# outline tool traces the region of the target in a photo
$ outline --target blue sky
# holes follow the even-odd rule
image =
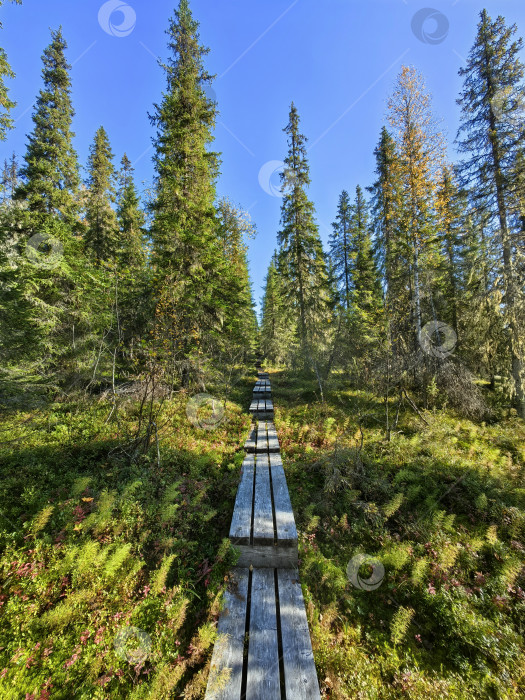
[[[402,63],[415,65],[425,76],[436,116],[441,117],[450,145],[450,158],[455,159],[453,144],[460,112],[455,103],[461,84],[457,73],[473,43],[480,10],[485,6],[492,18],[501,13],[509,23],[517,23],[520,36],[525,36],[525,3],[521,0],[229,0],[191,0],[191,8],[200,25],[201,41],[211,49],[206,61],[209,72],[218,74],[214,86],[220,112],[217,123],[215,149],[223,153],[218,192],[248,210],[259,232],[250,245],[250,267],[256,301],[260,300],[264,278],[276,241],[280,215],[277,167],[286,154],[285,127],[291,100],[297,105],[308,141],[312,183],[309,193],[316,207],[318,224],[324,244],[328,240],[340,190],[370,185],[374,178],[374,151],[385,116],[387,102]],[[15,129],[0,147],[1,160],[14,150],[21,159],[25,152],[26,134],[32,129],[32,106],[41,84],[41,53],[49,41],[49,29],[61,25],[69,45],[68,60],[72,65],[75,144],[82,164],[86,163],[90,143],[101,124],[108,132],[117,163],[125,151],[135,166],[140,190],[152,183],[151,127],[147,115],[159,100],[166,81],[155,57],[166,58],[166,29],[177,0],[76,0],[23,0],[23,6],[5,5],[0,10],[4,27],[0,37],[17,77],[12,84],[11,97],[17,101]]]

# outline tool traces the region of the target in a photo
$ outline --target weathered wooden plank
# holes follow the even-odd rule
[[[257,434],[257,429],[255,426],[250,432],[248,437],[245,443],[244,448],[247,452],[254,452],[256,448]]]
[[[256,457],[255,476],[255,495],[254,502],[253,535],[252,544],[273,544],[274,540],[274,533],[272,503],[271,499],[270,478],[268,455],[263,453],[257,453]]]
[[[275,593],[274,569],[253,569],[252,578],[250,621],[247,677],[246,700],[276,700],[280,698],[280,682]]]
[[[320,694],[307,620],[303,595],[296,571],[284,570],[277,570],[282,644],[284,668],[284,676],[286,697],[295,700],[320,700]]]
[[[254,389],[252,396],[253,399],[267,398],[271,398],[271,391],[266,389]]]
[[[297,532],[284,471],[280,454],[269,454],[271,473],[271,477],[275,515],[277,544],[287,546],[297,545]]]
[[[273,403],[271,400],[261,399],[253,399],[250,406],[250,412],[257,414],[260,418],[269,417],[273,414]]]
[[[257,425],[257,439],[256,452],[266,452],[268,447],[268,443],[266,427],[266,421],[259,421]]]
[[[238,551],[240,555],[236,565],[242,567],[258,567],[281,568],[297,569],[298,565],[298,551],[297,546],[280,547],[273,544],[267,545],[241,545],[235,544],[234,549]]]
[[[244,544],[249,544],[250,542],[253,502],[254,464],[254,455],[247,455],[243,461],[241,473],[241,479],[237,493],[229,536],[233,543]]]
[[[275,426],[272,422],[267,423],[268,446],[268,452],[279,452],[280,446],[279,448],[279,443]]]
[[[245,633],[248,593],[249,570],[245,569],[234,569],[232,584],[229,589],[225,592],[223,609],[219,618],[218,629],[219,636],[214,646],[207,686],[206,700],[240,700],[243,664],[243,650]]]

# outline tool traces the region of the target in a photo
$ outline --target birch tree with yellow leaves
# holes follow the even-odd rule
[[[400,225],[397,232],[408,252],[407,269],[405,273],[405,283],[411,302],[411,320],[410,325],[412,338],[407,339],[407,346],[417,349],[425,314],[433,314],[432,290],[440,263],[440,253],[435,224],[435,214],[434,207],[437,185],[445,158],[445,141],[431,110],[431,101],[422,76],[413,66],[403,66],[392,95],[388,103],[388,118],[399,159],[402,206]]]

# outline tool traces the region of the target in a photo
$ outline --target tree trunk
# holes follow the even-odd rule
[[[505,293],[505,305],[511,333],[511,352],[512,362],[511,371],[515,387],[517,408],[520,416],[525,419],[525,366],[522,358],[520,332],[517,316],[517,310],[515,275],[512,257],[512,252],[507,220],[507,209],[505,199],[505,179],[502,171],[499,145],[496,128],[496,119],[491,106],[490,113],[490,138],[493,164],[493,174],[495,183],[499,223],[503,257],[503,273]],[[490,78],[490,74],[487,70],[488,95],[493,95],[493,87]]]

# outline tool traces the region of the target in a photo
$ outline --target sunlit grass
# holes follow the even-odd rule
[[[391,441],[386,442],[384,404],[370,392],[352,389],[340,374],[325,393],[326,404],[321,402],[315,381],[274,371],[271,376],[278,432],[300,539],[301,577],[305,588],[316,663],[324,694],[340,698],[521,698],[525,692],[524,655],[525,570],[524,563],[525,507],[525,423],[512,416],[489,425],[477,424],[446,411],[424,411],[427,426],[413,410],[403,410]],[[357,589],[345,575],[349,561],[358,553],[370,554],[384,566],[384,578],[375,590]],[[367,568],[358,574],[366,579]]]
[[[2,546],[0,608],[0,697],[5,698],[165,698],[185,691],[185,697],[203,697],[220,600],[233,559],[227,539],[242,457],[241,449],[251,420],[246,410],[251,390],[251,377],[238,386],[226,402],[223,420],[210,431],[190,423],[186,411],[189,395],[179,394],[164,403],[157,420],[160,463],[155,438],[147,455],[131,461],[128,442],[138,427],[139,400],[118,398],[118,410],[112,411],[113,397],[82,397],[25,409],[16,401],[4,402],[0,442],[0,539]]]

